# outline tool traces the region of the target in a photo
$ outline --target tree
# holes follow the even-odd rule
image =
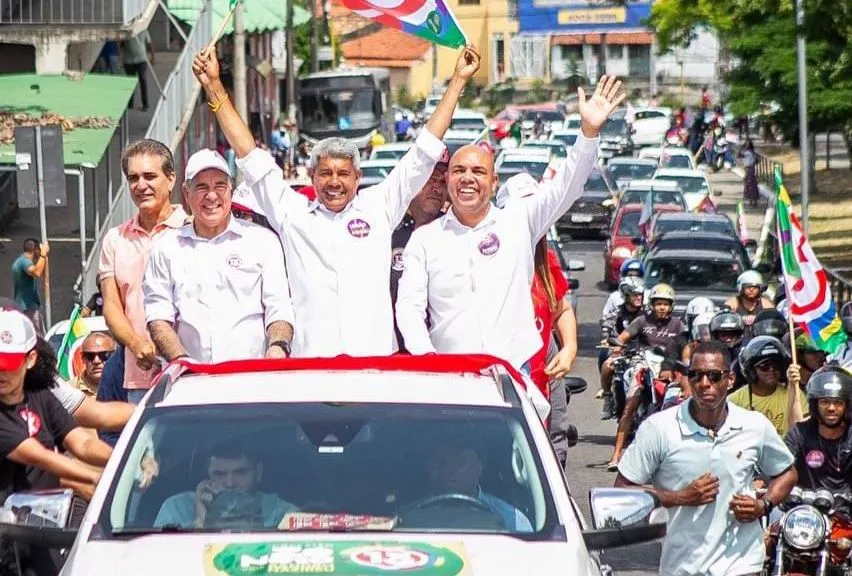
[[[698,27],[705,26],[714,29],[739,64],[725,77],[730,87],[729,104],[734,115],[745,115],[756,112],[765,104],[775,102],[780,108],[773,118],[788,140],[797,141],[798,119],[795,5],[793,0],[658,0],[651,9],[650,25],[655,30],[660,48],[666,50],[689,43]],[[815,132],[840,126],[844,131],[848,152],[852,160],[852,35],[852,3],[833,0],[806,0],[806,26],[805,24],[809,122]]]

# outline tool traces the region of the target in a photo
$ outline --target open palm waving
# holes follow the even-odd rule
[[[620,92],[622,83],[613,76],[604,75],[600,79],[592,96],[587,101],[585,92],[582,87],[578,87],[578,93],[579,99],[578,106],[581,117],[581,125],[583,133],[586,137],[592,138],[597,136],[601,127],[605,124],[609,116],[626,98],[626,94]]]

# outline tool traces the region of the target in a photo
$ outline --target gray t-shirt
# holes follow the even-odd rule
[[[123,55],[123,64],[140,64],[146,62],[146,55],[147,47],[151,42],[150,36],[147,30],[143,30],[140,34],[128,40],[124,41],[122,45]]]

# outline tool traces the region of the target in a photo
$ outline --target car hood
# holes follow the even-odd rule
[[[304,534],[261,533],[257,534],[176,534],[141,536],[127,541],[93,541],[77,543],[62,572],[63,576],[76,576],[111,573],[126,576],[147,576],[154,572],[206,576],[243,576],[295,572],[318,572],[344,574],[375,575],[397,572],[438,576],[538,573],[561,573],[584,576],[599,575],[598,571],[582,543],[554,542],[528,542],[509,536],[363,533],[355,534]]]

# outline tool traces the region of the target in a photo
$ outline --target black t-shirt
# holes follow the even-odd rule
[[[29,438],[36,438],[45,448],[52,449],[61,446],[65,437],[76,425],[72,418],[49,390],[34,392],[28,392],[24,402],[16,405],[8,405],[0,403],[0,503],[4,502],[7,496],[12,493],[25,490],[53,488],[58,487],[58,478],[39,468],[16,463],[8,459],[8,455]]]
[[[638,308],[633,311],[628,310],[626,306],[623,303],[618,309],[614,324],[614,332],[615,336],[620,335],[629,325],[633,321],[642,314],[642,309]]]
[[[803,488],[813,490],[823,488],[835,493],[847,491],[852,483],[852,427],[848,426],[844,436],[836,440],[829,440],[820,436],[814,422],[806,421],[797,424],[789,431],[784,440],[794,457],[798,478],[797,484]]]
[[[86,304],[85,307],[90,311],[93,316],[103,316],[103,297],[99,292],[95,292]]]
[[[679,318],[672,316],[660,321],[653,313],[647,312],[631,322],[626,329],[627,333],[631,336],[631,340],[638,343],[643,346],[654,347],[659,347],[668,351],[674,338],[684,332],[683,324]]]

